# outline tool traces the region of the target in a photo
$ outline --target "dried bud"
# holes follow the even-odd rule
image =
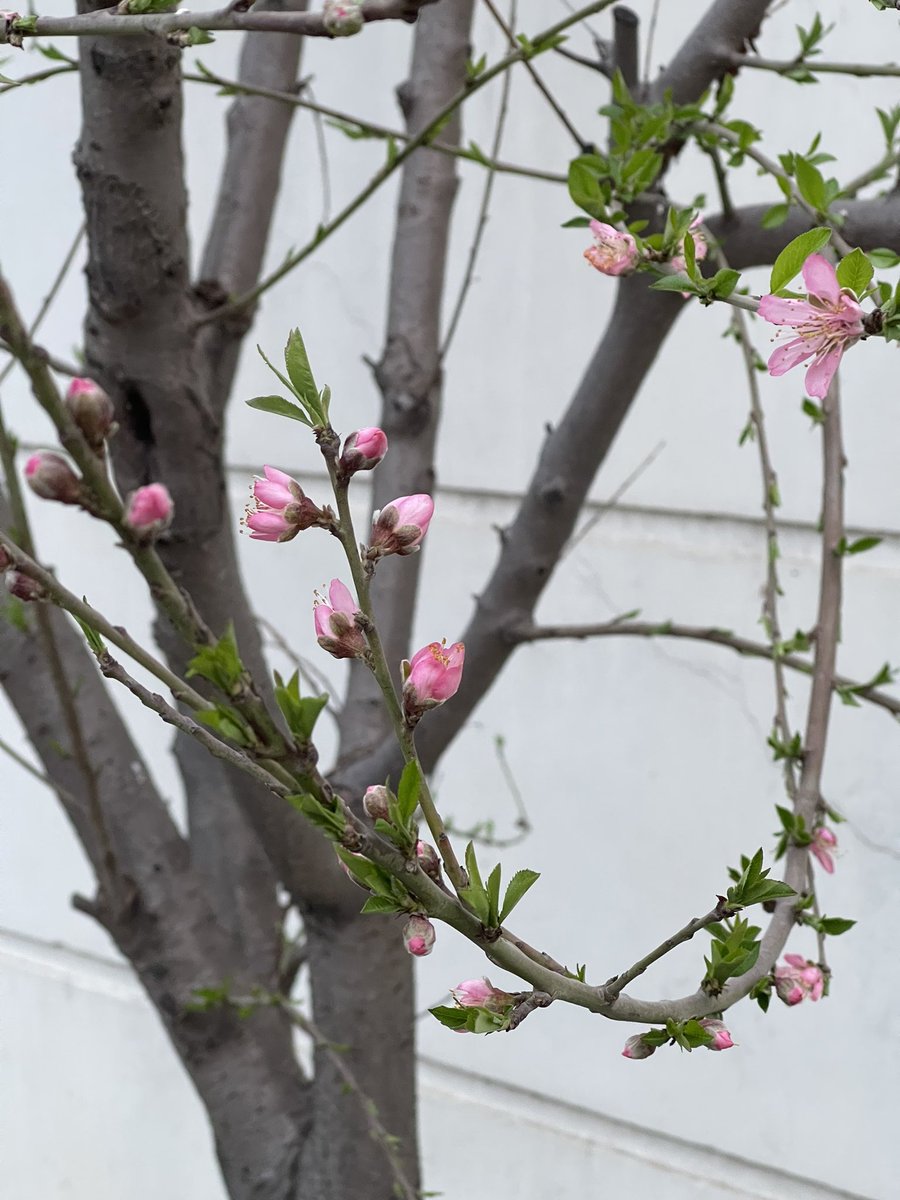
[[[421,870],[439,884],[442,880],[440,859],[435,848],[430,844],[419,839],[416,843],[416,855]]]
[[[379,819],[388,820],[390,793],[388,788],[382,785],[374,785],[367,788],[363,798],[363,805],[366,812],[373,821]]]
[[[409,918],[404,927],[403,932],[404,943],[407,950],[412,956],[425,956],[431,953],[435,939],[435,930],[428,918],[420,914],[415,914]]]
[[[361,3],[357,0],[325,0],[323,8],[323,23],[326,30],[332,37],[352,36],[362,30],[364,22]]]
[[[28,602],[46,599],[46,593],[42,585],[20,571],[13,569],[5,571],[4,582],[8,592],[20,600]]]
[[[387,451],[388,446],[387,437],[381,429],[376,427],[369,427],[350,434],[345,440],[339,463],[344,475],[349,476],[360,470],[371,470],[381,462]]]
[[[115,428],[114,415],[114,408],[111,400],[102,388],[92,380],[87,378],[73,378],[66,393],[66,406],[91,448],[97,451],[101,450],[106,439]]]
[[[158,482],[140,488],[131,494],[126,507],[125,524],[136,534],[146,540],[151,540],[168,527],[172,519],[174,507],[172,499],[166,487]]]
[[[26,481],[33,492],[43,498],[55,500],[65,504],[79,504],[82,493],[81,482],[65,458],[54,452],[42,451],[33,455],[27,460],[24,471]]]

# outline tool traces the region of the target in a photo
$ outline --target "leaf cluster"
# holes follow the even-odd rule
[[[248,407],[293,419],[311,428],[325,428],[329,422],[330,390],[327,385],[320,391],[316,385],[303,339],[298,328],[290,332],[284,353],[286,376],[273,365],[258,345],[257,350],[265,363],[294,397],[297,403],[280,396],[259,396],[247,401]]]
[[[478,866],[473,843],[469,842],[465,854],[465,865],[469,881],[467,887],[459,891],[460,896],[487,929],[499,929],[516,906],[539,877],[539,873],[528,869],[518,870],[512,877],[506,889],[502,904],[500,900],[501,882],[501,866],[497,863],[484,883]]]
[[[758,938],[761,928],[751,925],[741,917],[736,917],[732,920],[714,924],[707,927],[712,936],[709,958],[705,958],[706,970],[701,986],[709,995],[717,995],[723,988],[728,979],[742,976],[755,965],[759,955],[760,945]]]

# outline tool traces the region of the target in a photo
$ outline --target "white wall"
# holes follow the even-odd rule
[[[618,1055],[629,1028],[558,1008],[534,1015],[512,1037],[456,1038],[424,1017],[420,1035],[427,1185],[456,1200],[459,1145],[467,1146],[466,1196],[659,1197],[896,1196],[900,1021],[892,997],[899,981],[889,935],[898,917],[900,735],[883,711],[838,707],[825,783],[828,800],[845,814],[837,873],[820,888],[825,911],[861,921],[828,948],[835,981],[827,1002],[763,1014],[743,1005],[728,1020],[739,1047],[726,1055],[661,1053],[641,1064]],[[524,864],[544,872],[517,919],[530,940],[606,979],[710,902],[739,854],[771,843],[781,782],[765,745],[773,707],[770,671],[713,647],[618,641],[523,649],[438,770],[440,802],[460,825],[491,814],[504,833],[515,817],[491,743],[501,733],[535,830],[527,842],[501,855],[508,872]],[[222,1195],[201,1111],[154,1018],[103,933],[67,905],[70,894],[91,884],[83,858],[52,797],[21,769],[6,762],[3,773],[5,1022],[13,1086],[5,1091],[9,1195],[73,1200]],[[430,536],[418,633],[425,639],[458,634],[497,551],[494,527],[509,520],[547,423],[560,414],[608,314],[613,287],[581,262],[582,233],[558,229],[573,209],[561,189],[500,178],[480,272],[449,365],[437,519]],[[717,624],[756,636],[764,556],[755,450],[735,445],[748,405],[736,348],[720,339],[727,315],[697,307],[685,312],[594,485],[594,500],[606,498],[661,440],[666,446],[616,509],[567,557],[540,608],[549,620],[600,620],[639,606],[648,618]],[[277,350],[290,324],[301,324],[320,380],[332,383],[336,423],[346,429],[375,418],[378,398],[360,356],[380,351],[394,191],[388,187],[264,303],[258,340]],[[854,529],[886,533],[879,549],[849,563],[840,669],[864,679],[900,654],[895,616],[900,580],[897,384],[893,352],[876,342],[851,351],[845,369],[849,517]],[[27,314],[35,310],[80,219],[69,151],[78,129],[75,82],[65,78],[2,97],[8,128],[42,129],[18,154],[16,183],[0,182],[5,265]],[[763,74],[740,79],[735,110],[766,129],[771,152],[804,147],[820,127],[844,177],[864,168],[880,153],[874,107],[895,102],[893,81],[846,80],[803,89]],[[803,383],[796,373],[764,387],[787,524],[783,540],[784,628],[813,623],[819,446],[799,408]],[[341,568],[329,540],[310,535],[285,547],[241,542],[261,611],[340,685],[340,668],[316,650],[311,635],[310,592]],[[147,625],[147,606],[104,531],[76,514],[35,506],[43,552],[70,585],[134,632]],[[379,26],[346,43],[311,46],[306,61],[321,101],[396,124],[391,87],[402,76],[409,31]],[[284,426],[236,406],[230,443],[236,517],[252,471],[272,459],[321,494],[315,450],[302,436],[286,445]],[[320,194],[311,122],[299,117],[269,253],[274,266],[319,220]],[[223,103],[209,88],[188,90],[188,138],[195,247],[216,185]],[[514,114],[503,156],[564,170],[570,147],[524,75],[514,82]],[[897,54],[897,18],[849,1],[828,6],[839,27],[826,56],[872,61]],[[442,929],[434,954],[419,967],[422,1010],[458,981],[484,970],[471,946]],[[550,57],[539,64],[581,127],[600,136],[594,111],[606,99],[600,78]],[[381,163],[381,148],[334,139],[328,154],[335,207]],[[702,946],[681,948],[634,989],[640,995],[680,994],[696,986]],[[78,341],[84,284],[76,271],[44,326],[43,341],[64,355]],[[484,177],[464,166],[452,257],[450,297],[461,275]],[[47,443],[48,431],[17,375],[3,393],[8,420],[26,444]],[[759,48],[774,58],[794,54],[793,22],[808,24],[816,6],[798,0],[778,13]],[[128,708],[176,810],[181,800],[163,728]],[[703,5],[662,5],[654,59],[661,63]],[[701,164],[688,158],[672,176],[681,199],[713,188]],[[498,92],[488,88],[466,131],[486,145]],[[562,7],[522,0],[520,27],[531,31],[557,17]],[[737,200],[778,198],[747,166],[735,181]],[[238,396],[270,388],[253,352],[243,360]],[[223,36],[198,57],[227,73],[235,44]],[[0,701],[0,736],[24,748],[17,721]],[[499,40],[481,24],[476,49],[498,54]],[[806,690],[803,680],[791,682],[795,722]],[[813,939],[799,932],[791,948],[813,952]]]

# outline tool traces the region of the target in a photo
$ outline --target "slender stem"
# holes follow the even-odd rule
[[[704,642],[729,648],[744,657],[761,659],[770,661],[777,656],[783,666],[806,675],[813,675],[813,663],[794,654],[780,652],[778,648],[735,635],[730,631],[713,627],[684,625],[667,621],[656,623],[621,620],[614,620],[606,623],[551,626],[525,625],[508,631],[507,635],[517,644],[543,640],[578,640],[615,636],[654,638],[661,637]],[[886,710],[896,718],[900,716],[900,700],[874,687],[840,674],[834,674],[832,678],[832,690],[849,692],[856,698],[864,700]]]
[[[415,136],[380,169],[365,188],[355,197],[326,225],[319,228],[311,241],[285,259],[282,265],[253,288],[232,301],[213,310],[199,320],[201,325],[234,313],[252,304],[265,292],[311,255],[321,242],[349,219],[407,159],[419,147],[430,143],[449,117],[469,98],[498,76],[525,57],[525,50],[519,47],[472,80],[446,104],[429,124]],[[603,11],[616,0],[593,0],[595,1],[546,29],[533,40],[539,43],[552,38],[585,17]]]
[[[775,60],[763,58],[756,55],[732,54],[731,60],[733,67],[748,68],[783,74],[800,69],[808,71],[813,74],[840,74],[861,77],[900,77],[900,66],[893,64],[874,64],[820,61],[812,59],[796,60]]]
[[[74,73],[78,71],[78,65],[74,62],[69,65],[61,65],[43,70],[21,78],[0,84],[0,95],[18,88],[37,83],[58,75]]]
[[[677,932],[666,939],[624,972],[610,980],[601,990],[607,1000],[614,1000],[624,988],[656,962],[681,944],[689,940],[699,931],[723,919],[725,912],[724,904],[720,901],[715,907],[702,917],[692,919]]]
[[[855,197],[860,190],[870,184],[879,180],[900,162],[900,151],[890,148],[878,162],[849,181],[838,194],[837,199]]]
[[[382,125],[319,103],[298,94],[244,84],[207,71],[203,74],[184,73],[185,81],[224,87],[235,93],[260,96],[313,112],[340,124],[352,126],[370,137],[405,143],[413,138],[407,132]],[[426,149],[452,156],[483,167],[489,171],[562,184],[566,183],[566,175],[527,166],[498,161],[495,154],[486,157],[460,146],[435,140],[429,142]]]

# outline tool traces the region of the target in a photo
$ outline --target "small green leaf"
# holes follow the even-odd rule
[[[489,916],[488,923],[491,928],[496,928],[500,923],[499,915],[500,905],[501,867],[498,863],[491,872],[488,878],[486,888],[489,910]]]
[[[312,423],[298,406],[282,397],[271,395],[273,396],[259,396],[245,402],[251,408],[296,420],[310,427]]]
[[[830,240],[831,230],[826,228],[816,228],[800,235],[785,246],[776,259],[773,265],[770,280],[770,292],[774,294],[780,291],[798,274],[807,258],[822,249]]]
[[[795,176],[799,192],[810,206],[821,212],[827,208],[827,191],[824,178],[817,168],[806,158],[795,156]]]
[[[820,425],[824,423],[825,417],[823,409],[809,398],[803,400],[802,405],[802,411],[812,420],[814,424]]]
[[[90,624],[76,616],[75,619],[81,628],[90,649],[96,655],[102,654],[106,652],[106,646],[99,634]],[[83,596],[83,602],[88,603],[86,597]]]
[[[251,746],[256,740],[252,732],[237,712],[223,705],[220,705],[213,709],[204,710],[198,713],[198,720],[216,730],[220,735],[229,739],[242,746]]]
[[[404,906],[389,897],[381,896],[371,896],[366,901],[361,909],[361,914],[388,914],[405,911]]]
[[[668,274],[656,280],[651,286],[651,290],[682,293],[699,294],[699,290],[685,272]]]
[[[540,873],[527,869],[523,869],[516,872],[512,877],[507,887],[502,907],[499,914],[499,923],[502,924],[522,899],[527,892],[540,876]]]
[[[331,810],[309,793],[299,793],[286,796],[288,802],[305,816],[313,825],[322,830],[325,835],[334,841],[340,841],[346,833],[344,818],[338,813]]]
[[[763,216],[761,222],[762,227],[768,229],[780,227],[786,221],[790,211],[790,205],[786,203],[779,203],[771,207]]]
[[[315,382],[302,336],[299,329],[293,329],[289,335],[284,354],[286,368],[293,389],[311,417],[319,423],[324,423],[325,415],[322,406],[319,390]]]
[[[877,248],[868,252],[868,256],[869,260],[876,269],[889,269],[900,264],[900,256],[892,250],[888,248]]]
[[[421,787],[421,772],[415,760],[407,763],[401,775],[397,794],[398,810],[401,826],[406,830],[418,806]]]
[[[239,656],[235,639],[233,625],[229,624],[225,632],[214,646],[201,646],[188,664],[187,677],[201,676],[211,682],[227,695],[233,696],[239,691],[242,683],[243,665]]]
[[[856,247],[851,253],[843,258],[839,264],[836,271],[838,282],[842,288],[846,288],[852,291],[858,296],[863,293],[871,280],[874,273],[874,267],[864,252]]]
[[[468,1027],[468,1009],[460,1007],[437,1006],[428,1010],[440,1023],[453,1030],[464,1029]]]

